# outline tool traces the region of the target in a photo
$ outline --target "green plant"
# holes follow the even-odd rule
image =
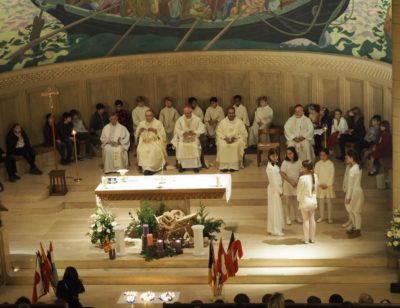
[[[164,212],[165,206],[162,202],[155,214],[149,203],[145,201],[142,205],[137,211],[137,219],[134,218],[131,212],[129,212],[129,216],[130,216],[132,220],[128,226],[126,232],[127,236],[134,237],[141,237],[143,230],[143,225],[145,224],[149,225],[149,232],[157,235],[158,229],[158,224],[155,217],[160,215]]]
[[[221,232],[221,228],[224,224],[224,222],[222,219],[208,218],[209,214],[207,210],[205,205],[201,203],[200,206],[197,217],[197,223],[203,225],[204,225],[203,235],[204,237],[208,237],[210,239],[215,239],[216,234]]]
[[[386,234],[387,244],[388,247],[392,247],[397,250],[400,250],[400,212],[399,210],[395,210],[393,214],[393,219],[391,220],[390,227]]]

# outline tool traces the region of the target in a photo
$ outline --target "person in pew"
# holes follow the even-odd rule
[[[179,172],[182,172],[186,169],[193,169],[194,173],[198,173],[201,166],[201,155],[202,151],[199,137],[205,132],[205,128],[200,118],[192,114],[192,106],[185,106],[184,111],[184,115],[180,117],[176,123],[175,128],[174,136],[172,143],[176,150],[176,154]]]
[[[247,129],[250,125],[247,109],[242,103],[242,96],[240,95],[235,95],[233,98],[233,107],[235,110],[235,114],[238,119],[242,120]]]
[[[141,122],[145,120],[145,112],[150,109],[149,107],[145,105],[145,99],[143,96],[139,96],[136,98],[136,102],[137,106],[133,109],[132,114],[133,128],[135,132],[137,128]]]
[[[329,110],[325,107],[321,107],[319,113],[319,118],[318,122],[315,126],[315,128],[320,129],[322,129],[322,134],[314,134],[314,138],[315,148],[314,146],[315,155],[317,156],[323,148],[327,147],[327,143],[325,146],[325,133],[326,135],[326,144],[331,134],[332,118],[330,117]],[[327,130],[324,133],[323,129]]]
[[[137,148],[137,154],[138,164],[142,169],[144,175],[152,175],[165,167],[167,154],[166,151],[166,134],[163,125],[159,120],[155,119],[153,111],[149,109],[145,113],[145,120],[140,122],[135,133]]]
[[[380,163],[380,159],[385,158],[392,158],[392,135],[390,131],[390,125],[388,121],[382,121],[380,124],[380,135],[378,143],[372,147],[372,151],[368,158],[369,158],[373,167],[371,171],[367,174],[370,176],[374,176],[379,173]]]
[[[114,104],[115,106],[115,113],[117,114],[119,123],[124,126],[129,130],[130,126],[130,121],[129,114],[127,110],[123,108],[123,104],[122,100],[118,100],[120,99],[116,100]]]
[[[118,115],[114,112],[110,117],[110,123],[105,126],[102,132],[100,139],[102,144],[104,172],[105,174],[109,173],[118,172],[119,169],[127,169],[129,161],[128,160],[128,152],[130,145],[130,136],[129,132],[126,127],[118,123]]]
[[[9,182],[14,183],[15,181],[20,179],[20,178],[17,174],[16,162],[15,157],[7,155],[7,154],[1,147],[0,150],[0,163],[4,163],[7,173]],[[0,182],[0,191],[3,191],[4,189],[3,185]]]
[[[330,152],[330,154],[333,154],[333,147],[336,141],[336,140],[340,138],[342,134],[346,133],[348,129],[347,119],[343,117],[343,114],[341,109],[335,109],[334,112],[334,116],[331,128],[331,133],[328,139],[327,146]]]
[[[284,126],[284,133],[287,141],[287,145],[295,147],[301,161],[307,160],[312,161],[314,160],[314,152],[313,148],[314,138],[314,128],[312,123],[310,119],[304,115],[304,110],[302,105],[296,105],[294,115],[288,119]]]
[[[163,124],[166,134],[166,142],[167,146],[171,147],[171,141],[173,137],[174,133],[174,130],[176,122],[180,116],[180,115],[176,108],[173,107],[173,99],[170,97],[165,97],[164,100],[165,107],[160,111],[159,117],[159,121]]]
[[[211,97],[210,100],[210,105],[206,110],[205,116],[204,117],[204,121],[206,130],[206,134],[208,138],[209,146],[212,147],[215,145],[216,131],[218,124],[226,117],[222,108],[218,103],[218,99],[215,97]]]
[[[96,136],[96,137],[100,138],[103,129],[109,122],[109,116],[107,112],[105,112],[105,108],[103,104],[102,103],[98,103],[97,105],[96,103],[96,110],[92,116],[91,116],[89,128],[90,133]]]
[[[85,289],[82,282],[79,278],[78,272],[77,272],[76,268],[70,266],[65,269],[63,279],[58,282],[56,288],[56,297],[59,299],[64,301],[68,303],[68,307],[73,308],[79,308],[83,307],[79,299],[79,295],[85,292]]]
[[[66,155],[62,156],[61,164],[66,165],[70,164],[72,160],[72,155],[74,144],[73,145],[72,135],[72,131],[73,127],[72,122],[72,117],[70,113],[68,112],[64,112],[62,116],[62,120],[60,124],[58,126],[58,134],[60,139],[63,144],[65,144],[66,149],[65,154]],[[79,143],[77,143],[77,150],[78,154],[80,148]]]
[[[19,123],[15,123],[10,130],[6,136],[7,156],[13,157],[16,156],[23,156],[26,160],[30,166],[30,173],[34,175],[41,175],[42,171],[37,167],[35,162],[36,158],[35,151],[31,145],[29,139],[27,135]]]
[[[217,154],[217,162],[219,162],[219,170],[224,172],[233,171],[237,171],[241,168],[243,168],[243,158],[248,135],[246,128],[242,120],[236,117],[235,112],[235,108],[232,107],[227,110],[227,117],[220,122],[217,128],[216,134]]]
[[[356,151],[362,156],[363,151],[366,150],[370,149],[379,141],[380,131],[380,124],[382,120],[381,116],[379,115],[374,115],[370,120],[370,124],[366,133],[362,141],[357,144]]]
[[[249,146],[256,146],[258,142],[270,142],[269,135],[266,135],[266,140],[258,140],[259,137],[258,132],[261,129],[265,129],[269,128],[272,122],[273,118],[273,112],[272,108],[268,105],[268,99],[266,96],[258,97],[258,106],[255,112],[254,117],[253,123],[250,129],[249,134]]]
[[[44,146],[49,147],[53,147],[53,129],[52,127],[54,123],[54,115],[53,117],[51,113],[47,113],[49,114],[46,114],[46,121],[43,130],[44,142]],[[54,128],[55,134],[55,138],[56,148],[59,153],[60,157],[60,164],[65,165],[69,163],[65,160],[67,148],[66,144],[63,142],[61,140],[58,133],[58,129],[56,127]]]
[[[90,159],[94,156],[95,156],[95,152],[92,146],[96,143],[92,136],[87,129],[82,119],[81,119],[78,111],[74,109],[73,108],[70,112],[70,113],[72,117],[72,122],[73,128],[76,132],[76,136],[77,142],[78,143],[84,142],[86,151],[85,156]],[[81,156],[82,156],[81,153],[77,153]]]
[[[204,119],[204,115],[203,111],[198,105],[198,103],[197,98],[193,97],[190,97],[188,100],[188,104],[192,107],[192,111],[193,115],[195,115],[201,119],[202,122]]]

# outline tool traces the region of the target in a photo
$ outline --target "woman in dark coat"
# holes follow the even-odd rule
[[[79,308],[83,307],[79,300],[79,294],[84,293],[85,289],[80,279],[76,268],[72,267],[67,267],[62,280],[58,282],[56,290],[56,294],[57,298],[63,300],[68,303],[70,308]]]

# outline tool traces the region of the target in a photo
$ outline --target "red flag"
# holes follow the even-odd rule
[[[35,267],[34,280],[32,298],[32,304],[37,303],[38,299],[46,294],[43,282],[41,271],[41,258],[39,252],[37,252],[36,257]]]
[[[223,245],[222,240],[221,238],[219,245],[218,252],[217,267],[217,271],[218,277],[217,275],[218,280],[217,283],[222,286],[224,282],[228,279],[228,276],[226,266],[226,256],[227,258]]]
[[[40,242],[40,244],[41,254],[40,252],[42,267],[41,266],[42,272],[42,277],[44,285],[44,290],[47,294],[49,292],[50,284],[50,282],[52,278],[52,267],[50,262],[46,255],[42,245]]]
[[[49,250],[47,252],[47,257],[50,263],[51,267],[51,277],[50,282],[54,290],[55,290],[58,282],[58,275],[56,266],[54,258],[52,242],[50,242]]]
[[[242,246],[240,241],[235,239],[233,232],[232,232],[230,241],[227,254],[227,268],[228,276],[231,277],[236,276],[234,275],[238,272],[239,266],[238,257],[242,259],[243,253]]]

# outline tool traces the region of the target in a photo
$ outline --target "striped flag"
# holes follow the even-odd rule
[[[238,258],[242,258],[243,254],[243,251],[242,246],[240,240],[236,240],[234,236],[234,233],[232,232],[229,245],[228,247],[227,258],[227,268],[228,276],[231,277],[235,276],[238,271],[239,267],[239,265]]]
[[[212,289],[213,287],[213,290],[216,284],[216,278],[215,271],[216,273],[215,264],[215,257],[213,244],[213,240],[210,240],[209,251],[208,273],[208,282]]]
[[[59,279],[55,262],[54,257],[52,242],[50,242],[49,250],[47,250],[47,257],[50,263],[51,267],[51,274],[50,281],[51,285],[55,291]]]
[[[35,271],[34,276],[34,280],[32,298],[32,304],[37,303],[38,299],[46,294],[45,290],[44,281],[42,276],[41,263],[41,257],[39,251],[36,254]]]
[[[52,277],[52,266],[43,248],[42,243],[40,243],[40,250],[41,250],[39,255],[41,256],[41,265],[42,275],[44,286],[44,290],[47,294],[49,292],[51,279]]]

